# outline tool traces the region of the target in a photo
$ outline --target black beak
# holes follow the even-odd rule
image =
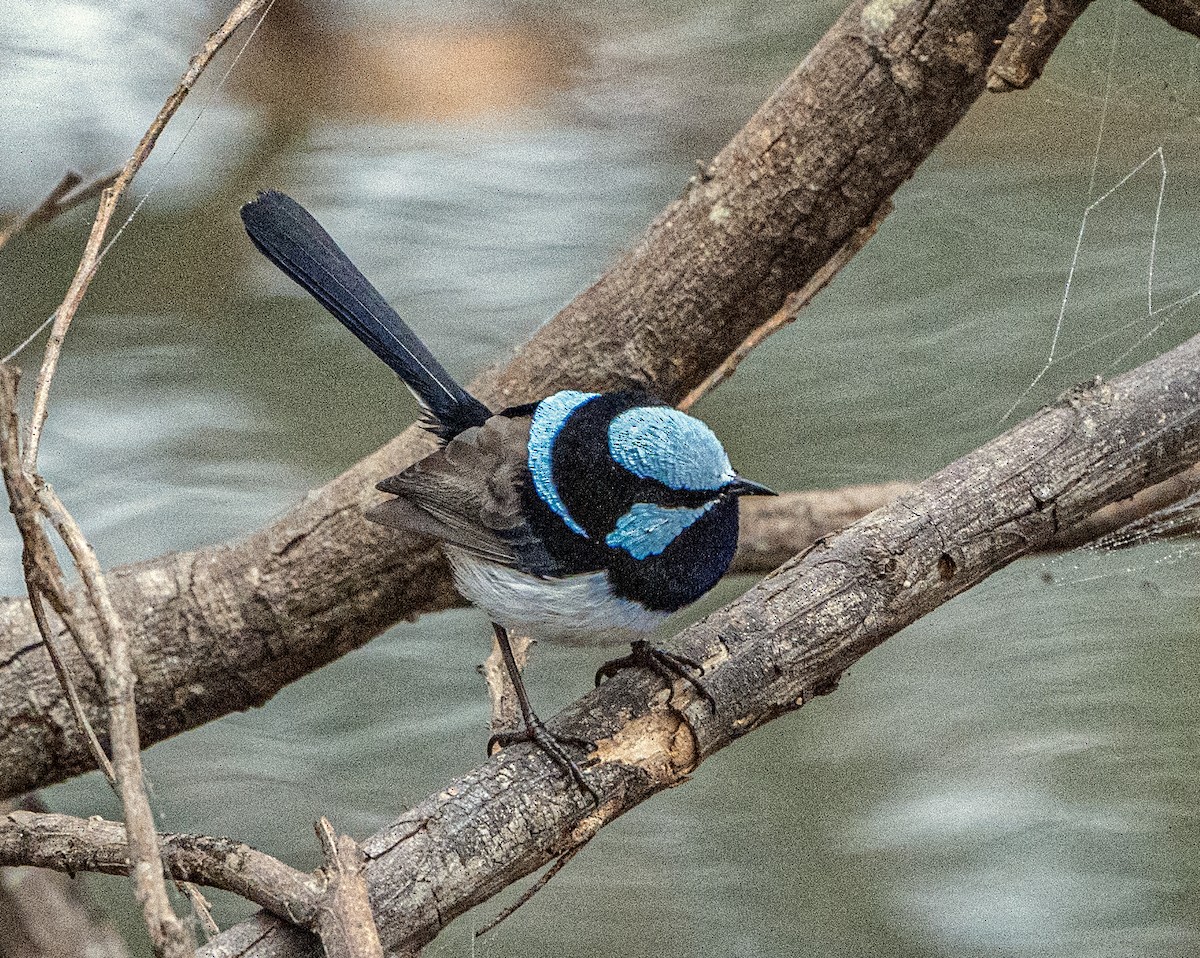
[[[765,486],[738,476],[723,488],[723,493],[735,495],[756,495],[777,496],[776,492]]]

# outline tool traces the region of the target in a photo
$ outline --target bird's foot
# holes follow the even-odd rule
[[[644,640],[636,640],[631,645],[630,654],[607,662],[598,669],[595,679],[597,687],[604,680],[627,668],[640,667],[649,669],[657,674],[671,687],[677,679],[681,678],[688,682],[709,706],[713,713],[717,711],[716,700],[703,682],[694,673],[704,674],[700,663],[688,657],[652,646]]]
[[[496,749],[522,742],[530,742],[538,747],[590,797],[598,807],[600,803],[599,794],[587,781],[579,764],[569,755],[564,746],[574,746],[589,754],[597,749],[595,743],[582,737],[552,734],[535,715],[524,729],[497,733],[488,740],[487,751],[490,756]]]

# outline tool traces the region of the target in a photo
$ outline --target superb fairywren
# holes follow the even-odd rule
[[[377,487],[395,497],[367,512],[368,519],[443,541],[459,592],[489,614],[522,710],[525,731],[494,737],[491,744],[533,740],[595,798],[577,765],[532,711],[507,638],[508,628],[543,637],[575,632],[626,637],[652,628],[714,587],[734,556],[738,534],[738,496],[774,493],[737,475],[717,437],[706,425],[639,390],[604,393],[564,390],[533,403],[493,413],[455,381],[309,213],[286,195],[272,190],[242,208],[241,215],[251,240],[269,259],[302,286],[402,378],[418,399],[442,448]],[[635,640],[631,655],[602,667],[596,680],[632,663],[648,666],[668,680],[684,677],[712,704],[711,695],[691,673],[698,664]]]

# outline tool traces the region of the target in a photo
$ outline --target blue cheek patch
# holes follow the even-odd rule
[[[608,431],[609,450],[613,460],[640,478],[657,480],[673,490],[715,491],[736,477],[727,455],[716,436],[704,423],[672,407],[634,407],[613,418]]]
[[[559,494],[553,477],[552,462],[555,440],[572,414],[582,405],[600,394],[565,390],[545,398],[537,405],[532,418],[528,446],[528,465],[538,497],[574,532],[587,538],[587,534],[571,515]]]
[[[606,544],[615,549],[622,549],[638,560],[660,554],[686,529],[715,504],[716,500],[696,508],[674,508],[645,503],[636,503],[618,520],[615,528],[606,538]]]

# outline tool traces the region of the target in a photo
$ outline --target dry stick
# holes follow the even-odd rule
[[[347,835],[337,836],[330,822],[323,816],[314,826],[324,857],[325,894],[320,905],[315,929],[322,942],[327,958],[383,958],[383,950],[371,911],[364,869],[364,855],[359,845]]]
[[[70,875],[45,869],[26,867],[0,870],[0,954],[7,958],[130,958],[129,950],[109,921],[93,916],[95,909],[84,885]],[[0,824],[8,812],[19,808],[34,812],[47,812],[45,806],[36,795],[24,795],[16,802],[0,803]]]
[[[228,839],[196,835],[163,834],[159,836],[163,859],[172,875],[197,902],[199,914],[207,914],[207,903],[191,885],[197,883],[232,891],[265,908],[290,923],[316,932],[330,958],[382,958],[382,949],[370,910],[362,849],[350,836],[338,836],[324,817],[314,824],[326,864],[314,874],[305,874],[245,844]],[[131,865],[127,827],[95,817],[87,819],[53,813],[18,810],[0,816],[0,866],[29,865],[69,872],[89,871],[113,874],[127,873]]]
[[[89,747],[101,770],[111,786],[115,789],[117,785],[115,771],[84,711],[72,678],[56,647],[53,636],[53,630],[49,623],[43,603],[44,595],[34,587],[30,588],[30,599],[33,613],[45,647],[52,661],[56,673],[67,694],[72,710],[87,740]]]
[[[99,264],[99,258],[106,232],[119,199],[152,150],[159,136],[215,55],[240,25],[266,4],[269,0],[241,0],[218,29],[211,34],[199,53],[194,56],[179,83],[139,142],[132,155],[110,184],[103,189],[100,204],[81,260],[64,300],[58,308],[38,376],[33,407],[24,454],[25,470],[31,474],[35,473],[41,433],[47,415],[49,390],[61,352],[65,335]]]
[[[380,958],[382,951],[369,906],[362,848],[348,836],[337,836],[324,817],[314,826],[326,860],[323,870],[307,875],[245,844],[229,839],[198,835],[162,834],[158,836],[167,869],[196,903],[199,914],[207,915],[207,903],[191,885],[196,883],[235,892],[290,923],[316,932],[330,958]],[[131,866],[127,827],[95,817],[87,819],[54,813],[17,810],[0,816],[0,867],[27,865],[71,872],[89,871],[111,874],[127,874]],[[215,934],[217,930],[209,915],[208,925]]]
[[[842,247],[819,268],[804,286],[787,297],[783,306],[747,336],[716,369],[679,401],[678,408],[687,411],[703,396],[732,375],[741,361],[770,336],[795,320],[799,314],[867,244],[893,209],[893,202],[888,198],[880,207],[869,223],[855,231]]]
[[[36,223],[53,218],[53,212],[64,197],[82,181],[82,177],[74,171],[67,171],[41,202],[26,214],[15,217],[7,226],[0,230],[0,247],[14,236]]]
[[[490,654],[479,669],[485,680],[490,702],[490,733],[494,734],[519,728],[521,720],[519,706],[514,687],[506,669],[498,641],[493,634]],[[527,664],[530,650],[533,643],[531,638],[513,630],[509,635],[510,642],[519,671],[523,671]]]
[[[0,231],[0,248],[19,234],[35,226],[46,223],[95,196],[115,181],[121,171],[115,170],[96,178],[80,187],[84,179],[75,171],[67,171],[59,182],[36,207],[14,220]]]
[[[513,903],[505,908],[494,918],[473,934],[476,939],[489,933],[513,915],[536,895],[579,854],[592,838],[588,837],[583,839],[565,852]],[[593,833],[598,832],[598,827]]]
[[[23,542],[23,569],[31,608],[39,634],[93,757],[111,784],[115,784],[115,776],[110,762],[90,723],[69,672],[58,651],[44,605],[48,597],[80,647],[89,641],[83,636],[89,631],[77,620],[71,597],[64,584],[56,556],[40,524],[36,492],[21,468],[19,423],[16,409],[19,373],[15,368],[0,365],[0,467],[10,502],[10,508]]]
[[[197,835],[163,833],[159,836],[164,860],[175,880],[231,891],[290,922],[305,927],[315,927],[323,894],[323,879],[297,870],[237,840]],[[63,814],[16,811],[0,816],[0,866],[29,865],[69,872],[87,871],[126,876],[131,867],[126,827],[97,817],[85,819]]]
[[[1030,0],[1017,19],[1010,25],[1007,37],[988,71],[987,88],[993,92],[1006,92],[1029,87],[1042,73],[1049,58],[1076,19],[1084,12],[1091,0]]]
[[[134,692],[135,679],[128,657],[128,649],[123,627],[119,621],[109,624],[108,630],[113,637],[104,683],[110,718],[110,734],[113,764],[117,777],[129,838],[131,869],[135,890],[155,952],[161,958],[188,958],[194,950],[194,943],[186,926],[172,909],[167,891],[160,849],[145,785],[141,760]]]

